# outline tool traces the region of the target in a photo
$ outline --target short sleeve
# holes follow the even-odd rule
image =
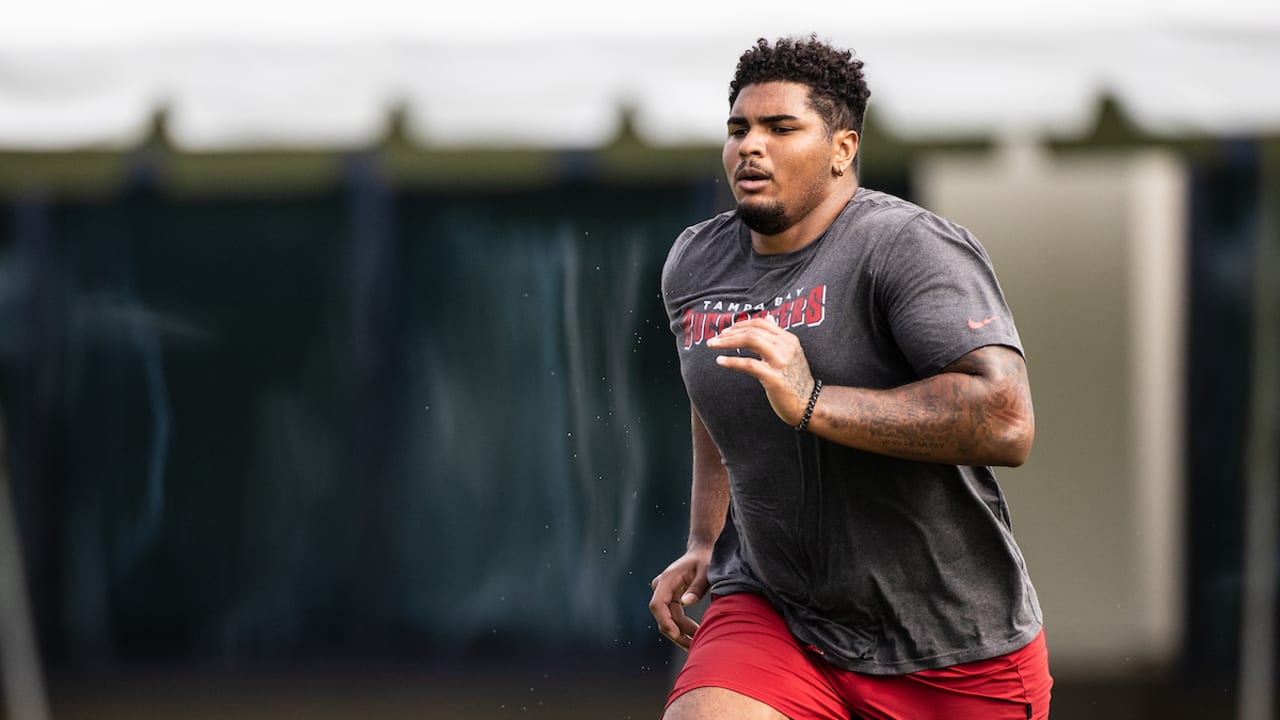
[[[919,377],[928,377],[972,350],[989,345],[1004,345],[1023,352],[1014,322],[986,251],[968,230],[932,213],[922,212],[905,224],[894,239],[879,248],[877,300],[896,342]]]

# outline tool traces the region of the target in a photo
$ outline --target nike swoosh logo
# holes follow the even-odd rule
[[[992,316],[980,321],[976,321],[972,319],[968,319],[968,327],[972,330],[976,330],[986,326],[998,318],[996,316]]]

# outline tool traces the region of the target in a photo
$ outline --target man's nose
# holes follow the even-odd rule
[[[764,138],[763,134],[754,130],[747,131],[739,145],[739,155],[743,157],[753,156],[762,156],[764,149]]]

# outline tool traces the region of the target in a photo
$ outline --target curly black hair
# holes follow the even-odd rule
[[[770,82],[794,82],[810,87],[810,105],[823,119],[829,135],[840,129],[851,129],[861,134],[866,108],[870,93],[865,80],[862,61],[854,58],[853,51],[837,49],[813,34],[805,38],[780,38],[772,45],[762,37],[739,58],[734,78],[730,83],[729,104],[733,105],[742,89],[751,84]]]

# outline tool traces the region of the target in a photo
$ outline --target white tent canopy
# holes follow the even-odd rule
[[[1280,94],[1271,89],[1280,73],[1280,2],[1104,2],[1100,0],[1021,2],[787,3],[783,12],[775,4],[746,0],[730,6],[658,0],[635,6],[506,0],[444,8],[393,0],[366,0],[346,6],[289,0],[223,0],[219,3],[125,0],[109,3],[48,0],[0,22],[0,149],[65,150],[132,147],[147,135],[158,112],[165,112],[167,131],[180,148],[202,151],[265,148],[366,147],[384,137],[394,110],[400,112],[410,139],[428,147],[597,147],[615,137],[625,109],[643,140],[659,145],[721,140],[728,83],[737,57],[755,38],[812,32],[855,50],[866,61],[874,114],[886,129],[910,141],[1011,133],[1068,136],[1090,129],[1100,97],[1111,95],[1141,128],[1156,135],[1252,135],[1280,133]]]

